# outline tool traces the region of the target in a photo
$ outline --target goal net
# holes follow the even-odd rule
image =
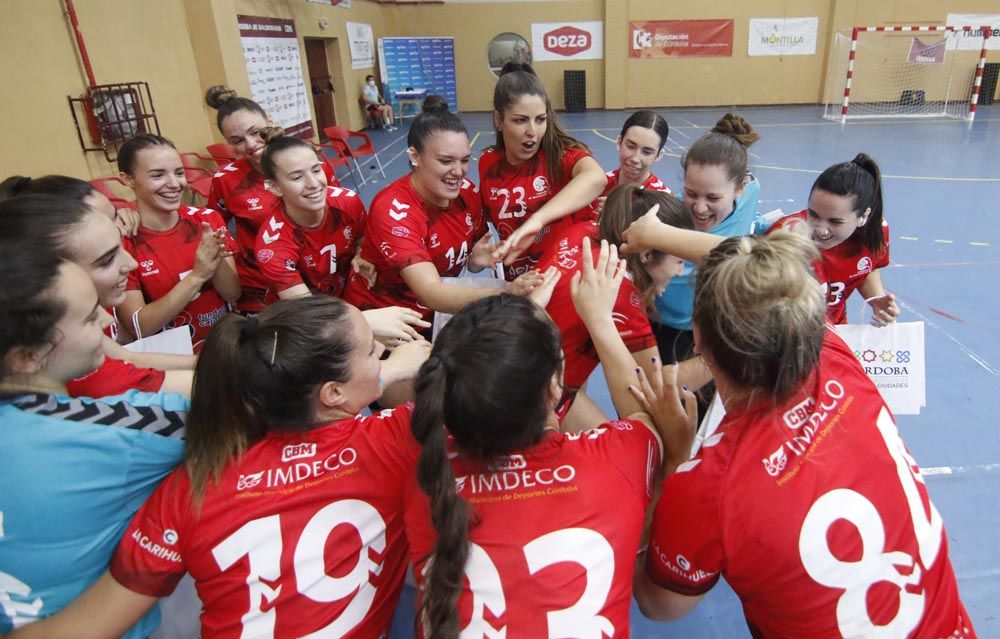
[[[842,121],[865,118],[926,118],[941,117],[973,119],[986,52],[985,43],[991,32],[959,27],[933,26],[892,26],[886,27],[862,27],[835,33],[830,52],[826,79],[824,118]],[[955,41],[963,35],[961,45]]]

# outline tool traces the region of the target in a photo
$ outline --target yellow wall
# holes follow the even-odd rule
[[[249,96],[249,87],[235,16],[242,14],[294,19],[303,54],[303,72],[306,76],[303,38],[326,38],[338,121],[356,129],[365,124],[357,100],[365,76],[375,68],[352,70],[345,21],[371,24],[375,36],[454,36],[460,111],[490,111],[494,78],[486,63],[486,45],[495,34],[510,30],[530,39],[532,22],[604,20],[605,24],[605,59],[593,61],[539,62],[535,65],[557,108],[563,105],[563,69],[584,69],[587,73],[587,101],[590,108],[634,108],[644,106],[815,103],[822,99],[832,32],[862,24],[941,23],[949,12],[980,13],[997,12],[995,0],[756,0],[752,3],[729,0],[572,0],[400,5],[353,0],[350,10],[298,0],[74,0],[98,82],[148,81],[162,132],[184,150],[198,150],[218,139],[213,112],[202,104],[203,89],[222,82]],[[88,178],[116,173],[100,153],[82,153],[65,96],[79,96],[87,85],[61,0],[5,1],[0,28],[0,74],[9,89],[0,105],[0,117],[7,124],[0,178],[16,173],[34,175],[55,172]],[[686,58],[635,60],[628,58],[628,22],[634,19],[732,18],[736,20],[733,58]],[[751,57],[746,56],[749,17],[818,16],[820,32],[816,56]],[[325,29],[318,24],[322,16],[330,22]],[[1000,59],[1000,52],[990,53],[991,62]]]

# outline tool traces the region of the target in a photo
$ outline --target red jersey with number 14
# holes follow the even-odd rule
[[[182,205],[177,224],[167,231],[155,231],[144,226],[140,226],[135,236],[122,238],[123,245],[140,266],[128,274],[127,289],[141,291],[147,304],[159,299],[169,293],[193,268],[197,249],[201,241],[202,232],[201,223],[206,222],[215,230],[225,227],[225,223],[215,210]],[[192,340],[196,353],[200,349],[212,326],[228,312],[227,304],[209,280],[167,327],[190,326],[193,332]],[[235,244],[227,232],[226,249],[235,251]]]
[[[653,433],[641,422],[626,420],[607,423],[579,434],[550,433],[537,446],[502,459],[499,467],[469,461],[460,456],[451,459],[458,495],[471,506],[470,551],[458,607],[462,637],[628,637],[632,580],[645,510],[650,501],[651,485],[660,466],[660,449]],[[431,523],[428,498],[417,486],[407,498],[406,527],[417,584],[423,584],[427,557],[434,547],[437,535]]]
[[[369,290],[366,280],[353,273],[344,299],[364,310],[394,306],[400,306],[416,310],[429,320],[432,312],[421,304],[401,275],[401,271],[412,264],[431,262],[441,277],[453,277],[460,274],[476,241],[488,232],[477,189],[469,180],[463,180],[459,196],[444,209],[428,202],[412,187],[411,175],[404,175],[378,193],[372,202],[362,246],[362,256],[374,264],[377,271],[376,284]]]
[[[555,236],[539,262],[539,269],[543,271],[553,265],[563,273],[556,285],[546,310],[561,332],[564,357],[564,403],[569,400],[585,382],[599,363],[599,359],[587,329],[577,314],[571,297],[571,282],[573,275],[582,269],[580,245],[586,239],[595,240],[598,235],[597,224],[593,221],[574,224]],[[656,341],[640,294],[627,276],[622,282],[612,314],[616,327],[630,353],[656,347]],[[597,261],[599,247],[593,245],[593,262]]]
[[[486,213],[503,240],[507,238],[572,179],[573,168],[583,158],[590,157],[590,153],[582,147],[571,146],[564,150],[560,159],[560,165],[563,175],[562,179],[558,180],[548,174],[546,155],[541,149],[529,160],[515,166],[507,161],[504,151],[498,148],[488,149],[479,159],[479,187]],[[511,280],[537,266],[538,261],[549,240],[548,236],[572,222],[572,213],[558,221],[543,228],[536,237],[531,247],[510,265],[505,267],[506,279]]]
[[[364,639],[383,637],[389,627],[405,573],[407,545],[403,532],[403,486],[411,483],[419,447],[410,434],[411,406],[403,406],[376,416],[354,418],[299,432],[271,432],[225,468],[218,483],[209,480],[199,513],[193,508],[189,474],[183,466],[172,473],[144,504],[127,529],[109,567],[113,577],[128,590],[151,596],[168,595],[187,570],[193,577],[203,605],[201,617],[202,635],[205,639],[324,636]]]
[[[278,300],[258,266],[255,257],[257,235],[261,224],[281,205],[281,199],[264,187],[265,177],[256,171],[244,157],[218,170],[213,177],[207,205],[220,212],[226,221],[235,219],[235,238],[238,249],[234,256],[242,288],[242,296],[236,305],[240,310],[256,313]],[[325,162],[323,166],[329,185],[340,186]]]
[[[889,264],[889,227],[883,219],[882,228],[885,245],[881,251],[873,252],[863,245],[855,234],[837,246],[827,249],[820,249],[820,259],[813,264],[815,275],[822,285],[827,299],[827,317],[832,323],[839,324],[847,323],[846,310],[846,300],[865,280],[872,272]],[[780,218],[767,232],[770,233],[779,229],[790,230],[798,224],[806,223],[807,211],[805,210]]]
[[[340,297],[343,293],[359,236],[363,233],[366,215],[363,203],[354,191],[338,187],[328,187],[326,211],[320,224],[313,228],[303,227],[294,222],[281,205],[262,225],[257,238],[256,260],[274,292],[279,292],[303,283],[311,292]]]
[[[899,637],[918,638],[975,637],[974,630],[959,597],[941,517],[931,502],[921,473],[902,440],[881,395],[842,340],[828,329],[817,368],[793,398],[774,408],[768,398],[727,416],[697,454],[666,479],[654,516],[646,566],[651,579],[662,587],[690,596],[705,593],[723,575],[741,600],[754,637],[782,638]]]

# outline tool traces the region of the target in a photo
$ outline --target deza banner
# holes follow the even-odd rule
[[[634,21],[630,23],[630,42],[629,57],[634,58],[677,57],[697,56],[702,57],[732,57],[734,23],[733,19],[703,20]]]
[[[968,26],[974,29],[970,31],[958,31],[948,34],[947,50],[981,50],[983,42],[980,26],[991,26],[991,34],[987,41],[987,50],[1000,50],[1000,14],[962,14],[952,13],[947,16],[946,25],[958,28]]]
[[[532,54],[535,61],[599,59],[603,58],[603,23],[599,21],[591,22],[532,23]]]
[[[749,22],[748,47],[748,56],[755,56],[814,55],[816,51],[818,24],[818,17],[800,17],[796,18],[751,18]]]
[[[311,108],[306,89],[294,21],[274,18],[237,15],[245,63],[249,77],[252,99],[260,105],[288,134],[307,138],[313,136]]]

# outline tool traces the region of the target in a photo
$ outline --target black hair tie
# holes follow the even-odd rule
[[[258,321],[256,316],[250,318],[245,321],[244,326],[240,329],[239,342],[241,345],[247,341],[254,339],[258,331]]]
[[[32,179],[31,177],[23,176],[16,180],[13,186],[14,194],[17,195],[26,188],[31,183]]]

